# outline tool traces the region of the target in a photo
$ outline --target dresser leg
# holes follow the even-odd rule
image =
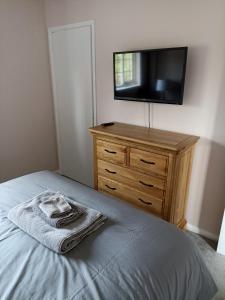
[[[187,222],[186,219],[183,219],[180,221],[179,222],[177,225],[178,228],[180,229],[184,229],[185,231],[186,227],[185,229],[186,225]]]

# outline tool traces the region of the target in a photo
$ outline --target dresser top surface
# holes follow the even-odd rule
[[[110,126],[105,126],[100,125],[93,127],[89,129],[91,133],[98,134],[135,142],[149,145],[157,147],[174,151],[178,151],[184,148],[192,145],[196,143],[199,137],[191,135],[174,132],[157,129],[144,127],[140,126],[126,124],[124,123],[114,122],[114,125]]]

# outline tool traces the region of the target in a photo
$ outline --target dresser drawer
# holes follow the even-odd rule
[[[106,178],[99,176],[98,179],[98,190],[101,191],[108,193],[116,197],[121,198],[137,206],[161,216],[162,214],[163,205],[163,201],[159,199],[157,199],[145,193],[143,193],[133,188],[127,186],[123,184],[116,181],[110,180]]]
[[[166,156],[161,155],[150,152],[137,149],[131,147],[130,152],[130,167],[134,169],[143,172],[152,173],[152,172],[160,175],[164,175],[164,177],[167,173],[167,162],[168,160]]]
[[[165,189],[165,181],[162,179],[153,176],[142,174],[136,171],[120,166],[105,161],[99,160],[97,162],[98,174],[103,177],[114,180],[134,188],[140,191],[151,195],[157,198],[164,199]]]
[[[97,140],[97,158],[115,163],[122,165],[125,165],[126,163],[126,146],[121,145],[114,143],[108,142],[101,140]]]

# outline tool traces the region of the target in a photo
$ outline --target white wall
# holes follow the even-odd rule
[[[97,117],[98,123],[113,120],[142,125],[146,125],[147,108],[146,104],[113,100],[113,79],[112,52],[121,50],[183,46],[189,46],[189,51],[187,69],[187,75],[183,106],[153,104],[153,127],[189,133],[201,136],[201,140],[198,144],[195,157],[187,213],[187,219],[190,224],[200,227],[214,235],[218,234],[225,202],[225,136],[223,128],[224,124],[223,116],[225,112],[223,88],[225,65],[225,1],[221,0],[210,1],[204,0],[191,0],[187,1],[179,0],[83,0],[45,0],[46,8],[47,26],[54,26],[63,25],[93,19],[96,23],[96,67],[97,89]]]
[[[39,170],[46,169],[57,169],[57,156],[56,149],[52,99],[48,54],[47,34],[46,29],[43,1],[31,0],[1,0],[0,3],[0,182],[8,179]]]

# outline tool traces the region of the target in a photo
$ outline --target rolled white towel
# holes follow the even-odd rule
[[[65,196],[65,195],[61,194],[70,206],[71,207],[70,211],[64,213],[58,214],[54,213],[52,217],[48,217],[43,211],[40,207],[43,203],[43,202],[48,202],[49,199],[54,198],[56,194],[59,194],[59,192],[56,192],[48,190],[33,198],[33,211],[36,215],[40,216],[43,220],[53,227],[60,228],[65,226],[72,222],[73,222],[83,214],[83,211],[77,206],[75,204],[72,200]],[[47,203],[46,207],[47,209],[49,204],[49,207],[50,205],[51,204]],[[49,208],[48,213],[52,208],[50,207]]]
[[[58,218],[67,214],[71,211],[72,207],[71,206],[66,200],[64,196],[59,192],[53,194],[52,195],[50,194],[43,195],[42,201],[39,203],[39,207],[44,214],[49,218]]]

